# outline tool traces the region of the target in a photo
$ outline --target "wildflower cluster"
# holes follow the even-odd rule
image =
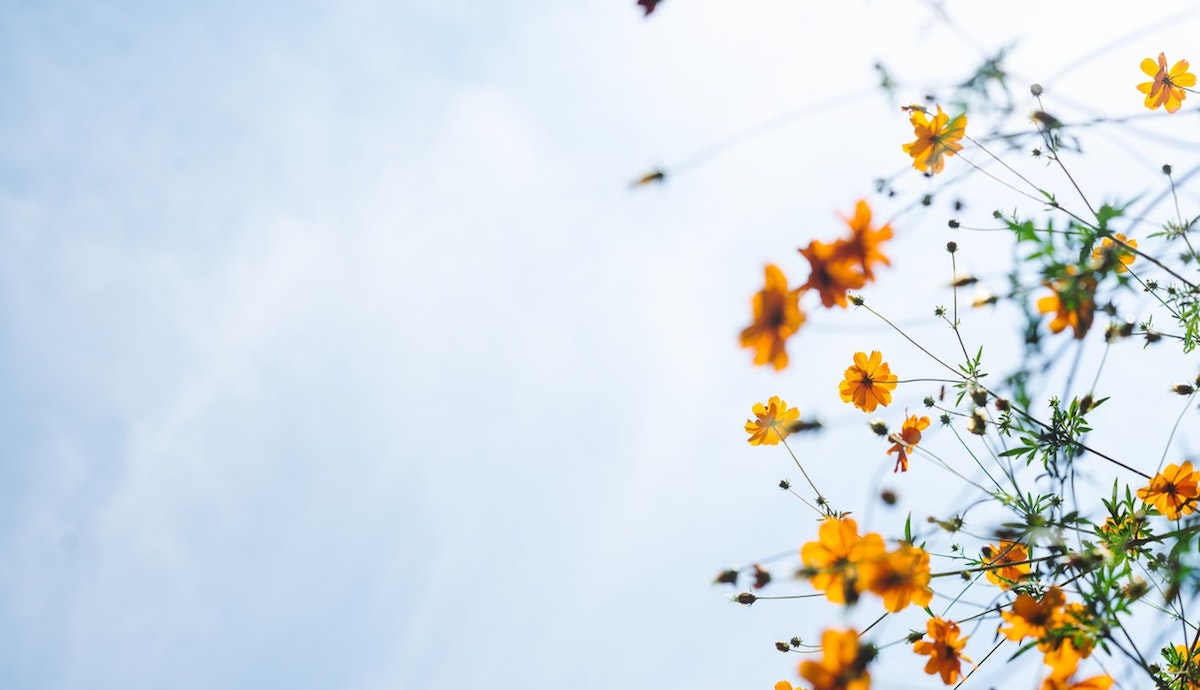
[[[1079,370],[1083,346],[1111,348],[1140,335],[1147,348],[1168,340],[1185,356],[1200,342],[1200,257],[1190,236],[1200,219],[1185,220],[1169,166],[1165,166],[1175,213],[1150,206],[1134,218],[1127,203],[1093,204],[1071,173],[1072,127],[1046,111],[1041,86],[1031,88],[1035,110],[1023,134],[1005,134],[1007,145],[1029,141],[1037,161],[1053,165],[1072,200],[1035,184],[1001,153],[967,135],[966,113],[948,114],[940,104],[905,106],[916,140],[901,144],[913,167],[929,178],[945,171],[949,157],[963,158],[964,145],[998,163],[1002,173],[988,173],[1005,194],[1036,206],[991,214],[1012,237],[1015,259],[999,290],[968,302],[978,309],[1011,303],[1022,316],[1018,331],[1023,358],[1001,377],[990,371],[984,348],[972,348],[958,313],[959,290],[988,280],[959,273],[955,257],[965,239],[948,243],[953,309],[939,306],[932,313],[949,331],[952,357],[917,339],[867,303],[862,293],[894,259],[885,250],[898,218],[874,227],[872,208],[862,199],[845,221],[849,231],[831,241],[813,239],[798,251],[808,263],[808,279],[791,287],[778,266],[766,266],[764,287],[752,298],[752,323],[741,332],[741,345],[754,351],[754,364],[788,368],[787,343],[807,322],[803,301],[829,309],[863,308],[896,336],[896,347],[914,346],[931,368],[901,382],[879,349],[838,354],[850,360],[836,391],[839,400],[869,414],[901,400],[918,400],[932,412],[867,423],[886,443],[879,452],[898,479],[940,468],[966,483],[971,500],[949,515],[926,514],[923,528],[910,512],[901,536],[860,530],[858,518],[837,508],[815,485],[830,468],[803,462],[788,442],[791,434],[816,427],[777,396],[753,405],[745,427],[750,445],[784,445],[816,499],[811,500],[785,480],[781,485],[816,513],[820,523],[798,551],[797,585],[852,617],[873,609],[879,617],[867,627],[822,627],[819,645],[805,646],[799,636],[777,646],[781,651],[813,654],[795,670],[812,690],[867,689],[881,653],[905,643],[916,660],[906,662],[949,687],[965,682],[1006,645],[1011,659],[1030,652],[1041,656],[1041,690],[1106,690],[1125,672],[1133,688],[1200,689],[1200,627],[1193,617],[1200,584],[1193,544],[1200,531],[1200,473],[1171,446],[1178,429],[1200,429],[1194,420],[1177,422],[1160,460],[1153,456],[1123,457],[1092,440],[1094,413],[1102,404],[1144,406],[1143,401],[1098,394],[1105,361],[1088,377]],[[1155,80],[1137,85],[1147,109],[1178,113],[1196,81],[1184,59],[1169,67],[1163,54],[1140,65]],[[984,108],[986,98],[968,89],[979,80],[1004,81],[997,57],[966,82],[955,103]],[[1179,416],[1193,415],[1200,378],[1185,370],[1184,381],[1162,382],[1163,395],[1185,396],[1188,406]],[[1157,650],[1130,631],[1147,620],[1171,623],[1152,627],[1180,637]],[[904,616],[911,633],[890,639],[873,627],[892,616]],[[775,582],[758,563],[754,566],[754,589]],[[987,230],[953,219],[949,226],[959,232]],[[728,570],[717,581],[737,585],[741,571]],[[1146,232],[1144,219],[1158,216],[1159,232]],[[935,418],[946,433],[928,439]],[[763,597],[745,592],[736,601],[750,603]],[[881,496],[890,507],[898,500],[890,489]],[[1064,387],[1062,395],[1044,392],[1049,383]],[[849,456],[839,461],[852,468],[863,459]],[[992,329],[983,333],[988,344],[999,340]],[[781,680],[775,690],[793,690],[791,681]],[[1136,308],[1141,319],[1120,315]],[[982,169],[967,161],[967,175]]]

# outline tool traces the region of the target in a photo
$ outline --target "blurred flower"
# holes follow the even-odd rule
[[[893,237],[893,231],[888,223],[876,229],[871,228],[872,211],[865,201],[859,199],[855,208],[855,216],[845,219],[851,231],[851,238],[835,245],[835,253],[848,261],[856,263],[861,269],[863,277],[868,281],[874,280],[872,264],[890,265],[890,261],[880,248],[883,242]]]
[[[930,417],[923,416],[909,415],[903,423],[901,431],[891,436],[890,440],[894,440],[894,445],[887,450],[887,454],[898,453],[898,457],[893,472],[908,471],[908,454],[921,440],[921,432],[930,425]]]
[[[774,690],[794,690],[792,684],[787,681],[779,681],[774,685]]]
[[[771,364],[779,371],[787,366],[788,358],[785,347],[787,339],[796,333],[804,322],[806,317],[799,307],[799,291],[787,289],[787,281],[781,270],[773,265],[766,265],[765,270],[765,287],[752,298],[754,322],[742,331],[740,338],[741,346],[755,349],[754,363],[758,365]]]
[[[910,121],[914,128],[915,141],[902,146],[903,150],[914,159],[913,168],[934,174],[941,172],[944,166],[943,156],[952,156],[963,148],[959,141],[964,136],[967,119],[964,113],[951,120],[944,112],[939,104],[935,117],[931,120],[923,108],[909,106]]]
[[[1200,476],[1193,469],[1192,463],[1188,461],[1181,466],[1172,463],[1152,478],[1149,485],[1137,491],[1137,496],[1146,503],[1151,504],[1163,515],[1172,520],[1177,520],[1183,515],[1195,512],[1197,499],[1200,498]]]
[[[1137,256],[1122,244],[1136,249],[1138,245],[1136,240],[1127,238],[1122,233],[1115,233],[1114,238],[1104,238],[1099,246],[1093,249],[1092,258],[1098,268],[1102,267],[1106,264],[1110,266],[1118,273],[1128,272],[1128,267],[1136,260]]]
[[[1053,291],[1052,295],[1038,299],[1036,306],[1040,313],[1053,313],[1054,317],[1048,326],[1052,333],[1058,333],[1070,326],[1076,339],[1082,339],[1090,328],[1093,321],[1095,309],[1094,295],[1097,284],[1095,277],[1089,274],[1081,276],[1071,274],[1061,280],[1050,281],[1044,284]]]
[[[860,644],[856,630],[850,629],[845,631],[825,630],[822,636],[822,645],[823,657],[819,662],[805,661],[800,664],[800,675],[812,684],[814,690],[868,690],[870,685],[870,675],[865,668],[874,656],[874,651],[868,646]]]
[[[856,566],[864,560],[883,554],[884,546],[880,535],[872,533],[867,540],[858,534],[856,521],[848,517],[839,518],[831,517],[823,521],[819,529],[817,541],[806,543],[801,549],[800,556],[805,567],[811,570],[810,581],[815,589],[824,591],[828,600],[835,603],[853,602],[859,591]]]
[[[790,407],[778,396],[772,396],[765,406],[761,403],[755,403],[752,410],[756,419],[745,422],[745,431],[750,434],[748,441],[751,445],[776,445],[790,434],[790,426],[799,419],[799,409]]]
[[[1001,612],[1002,619],[1010,624],[1009,628],[1002,627],[997,631],[1011,641],[1018,642],[1029,636],[1039,641],[1057,624],[1066,599],[1058,587],[1052,586],[1043,595],[1040,601],[1025,593],[1019,594],[1012,606],[1012,612]]]
[[[1138,84],[1137,88],[1141,93],[1146,94],[1145,106],[1152,110],[1163,107],[1171,114],[1179,110],[1186,95],[1185,87],[1193,87],[1196,83],[1196,76],[1188,72],[1189,64],[1187,60],[1179,60],[1168,72],[1165,54],[1160,53],[1156,62],[1153,58],[1145,58],[1141,64],[1141,70],[1155,80]]]
[[[933,641],[920,640],[913,644],[913,652],[931,657],[923,670],[929,675],[940,674],[944,684],[951,685],[957,683],[961,672],[961,661],[972,661],[967,657],[960,654],[968,638],[959,638],[960,630],[956,623],[935,617],[927,620],[927,634]]]
[[[1081,660],[1090,656],[1092,648],[1090,644],[1082,650],[1077,649],[1071,637],[1067,636],[1056,641],[1039,644],[1039,648],[1044,649],[1044,663],[1052,668],[1050,674],[1054,678],[1064,679],[1074,674]]]
[[[882,597],[885,609],[894,613],[906,608],[911,602],[920,606],[927,606],[933,598],[929,583],[931,578],[929,554],[922,549],[908,544],[901,544],[897,550],[861,562],[858,568],[859,586]]]
[[[1026,548],[1023,544],[1005,541],[1000,541],[999,547],[993,546],[986,547],[984,553],[984,565],[991,566],[996,566],[984,572],[989,581],[1003,589],[1011,589],[1012,585],[1028,575],[1031,571],[1031,564],[1022,562],[1028,560],[1029,556]]]
[[[839,392],[843,401],[852,403],[858,408],[868,413],[873,412],[878,405],[886,406],[891,403],[891,391],[896,388],[898,378],[890,372],[888,364],[882,361],[882,354],[878,351],[872,351],[869,357],[863,352],[857,352],[853,357],[854,364],[845,370],[843,382],[839,386]]]
[[[1078,681],[1073,681],[1068,678],[1059,678],[1052,674],[1046,678],[1040,688],[1040,690],[1108,690],[1115,681],[1108,675],[1098,676]]]
[[[830,244],[814,240],[808,246],[798,251],[809,261],[811,268],[810,275],[806,283],[800,286],[799,290],[814,289],[819,293],[823,305],[828,308],[838,305],[845,309],[848,305],[846,293],[850,290],[864,287],[866,280],[865,276],[858,272],[851,261],[846,260],[842,241]]]

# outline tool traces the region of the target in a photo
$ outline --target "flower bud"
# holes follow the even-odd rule
[[[790,648],[787,642],[780,641],[775,643],[775,647],[777,651],[785,653],[790,651]]]
[[[718,574],[713,583],[714,584],[728,584],[736,586],[738,579],[738,571],[734,569],[727,569]]]
[[[735,596],[733,600],[737,603],[748,606],[753,604],[758,598],[753,594],[746,591]]]
[[[952,241],[946,243],[946,250],[950,253],[955,253],[958,247],[956,242]]]
[[[1035,97],[1040,97],[1044,93],[1044,89],[1042,85],[1038,83],[1035,83],[1030,86],[1030,90],[1031,94]]]
[[[1179,395],[1191,395],[1196,389],[1192,385],[1188,384],[1177,384],[1170,389],[1174,392]]]

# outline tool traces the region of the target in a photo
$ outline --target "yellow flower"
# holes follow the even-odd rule
[[[852,261],[845,257],[845,250],[841,241],[829,244],[813,240],[808,247],[798,250],[809,261],[811,270],[808,280],[799,290],[814,289],[819,293],[823,306],[831,309],[835,304],[843,308],[848,306],[847,294],[849,290],[864,287],[866,280],[865,276],[856,270]]]
[[[901,431],[888,437],[894,441],[894,445],[887,450],[887,455],[897,451],[898,457],[893,472],[906,472],[908,468],[908,454],[921,440],[921,432],[930,425],[930,417],[923,416],[909,415],[902,425]]]
[[[1094,318],[1095,307],[1094,296],[1097,284],[1096,278],[1090,274],[1080,276],[1072,274],[1061,280],[1050,281],[1045,284],[1052,290],[1054,294],[1039,299],[1036,305],[1039,313],[1053,313],[1056,314],[1048,326],[1052,333],[1059,333],[1071,326],[1075,339],[1082,339],[1089,330]]]
[[[984,565],[991,566],[996,566],[984,572],[989,581],[1003,589],[1011,589],[1012,585],[1028,575],[1031,571],[1031,564],[1022,562],[1029,560],[1028,552],[1023,544],[1005,541],[1001,541],[998,547],[988,545],[984,550]]]
[[[960,654],[968,638],[959,638],[960,630],[956,623],[935,617],[927,620],[927,632],[932,641],[920,640],[913,644],[913,652],[931,657],[923,670],[929,675],[940,674],[944,684],[953,685],[959,681],[962,661],[972,662],[969,658]]]
[[[855,216],[845,219],[851,231],[850,239],[837,243],[835,253],[859,265],[864,278],[869,281],[874,279],[872,264],[878,263],[890,265],[890,260],[881,252],[881,244],[894,236],[891,227],[886,223],[877,229],[871,228],[872,212],[866,201],[860,200],[856,203]]]
[[[858,408],[868,413],[874,411],[878,405],[886,406],[891,403],[891,391],[896,389],[898,378],[892,374],[887,363],[882,361],[882,354],[878,351],[872,351],[869,357],[863,352],[857,352],[853,357],[854,364],[845,370],[843,382],[839,385],[839,392],[843,401],[852,403]]]
[[[1200,495],[1200,476],[1193,469],[1192,463],[1188,461],[1181,466],[1173,464],[1168,465],[1163,471],[1152,478],[1149,485],[1137,491],[1137,496],[1145,502],[1151,504],[1162,514],[1172,520],[1177,520],[1183,515],[1190,514],[1196,510],[1196,502]]]
[[[929,584],[931,578],[929,553],[909,544],[901,544],[897,550],[861,562],[858,568],[860,587],[881,596],[886,610],[895,613],[914,603],[920,606],[927,606],[932,599],[933,594]]]
[[[812,684],[814,690],[868,690],[870,685],[870,675],[865,668],[875,655],[873,648],[859,643],[858,634],[854,629],[844,631],[826,630],[822,636],[823,657],[819,662],[805,661],[800,664],[800,675]]]
[[[1182,690],[1197,690],[1200,686],[1200,647],[1193,647],[1190,653],[1184,645],[1174,645],[1173,655],[1169,649],[1164,649],[1163,654],[1167,657],[1169,670],[1178,684],[1170,687],[1178,687]]]
[[[787,339],[796,333],[804,322],[806,317],[799,307],[799,290],[788,290],[786,278],[780,269],[773,265],[766,265],[765,270],[765,286],[752,299],[754,322],[742,331],[740,338],[741,346],[755,349],[754,363],[758,365],[771,364],[778,370],[785,368],[789,362],[785,347]]]
[[[1115,681],[1108,675],[1098,676],[1078,681],[1073,681],[1068,678],[1060,678],[1052,674],[1046,678],[1039,690],[1108,690]]]
[[[1168,71],[1165,55],[1161,52],[1156,62],[1153,58],[1145,58],[1141,64],[1141,70],[1155,80],[1137,85],[1139,92],[1146,94],[1145,106],[1152,110],[1163,107],[1171,114],[1179,110],[1186,95],[1185,87],[1193,87],[1196,83],[1196,76],[1188,72],[1189,64],[1187,60],[1180,60]]]
[[[1007,628],[1002,627],[997,631],[1011,641],[1020,641],[1026,637],[1031,637],[1039,641],[1060,621],[1065,599],[1061,589],[1053,585],[1042,597],[1040,603],[1028,594],[1021,593],[1013,604],[1011,612],[1002,612],[1001,617],[1012,626]]]
[[[1121,233],[1115,233],[1114,238],[1104,238],[1099,246],[1093,249],[1092,258],[1097,268],[1102,268],[1106,265],[1110,266],[1118,273],[1128,272],[1128,267],[1137,259],[1136,255],[1123,245],[1136,249],[1138,245],[1137,240],[1129,239]]]
[[[745,431],[751,435],[748,441],[751,445],[776,445],[790,434],[789,426],[799,420],[799,409],[787,407],[786,403],[777,396],[772,396],[765,407],[762,403],[755,403],[752,410],[756,420],[746,420]]]
[[[939,104],[936,116],[931,120],[924,108],[917,106],[909,106],[910,118],[917,139],[913,142],[902,145],[903,150],[914,159],[913,168],[933,174],[941,172],[944,166],[943,157],[952,156],[963,148],[959,141],[964,136],[967,123],[966,114],[960,114],[952,120],[944,113]]]
[[[807,543],[802,547],[800,555],[805,568],[811,570],[810,581],[814,588],[825,592],[828,600],[834,603],[844,603],[855,600],[861,590],[857,578],[857,564],[880,557],[885,550],[881,535],[872,533],[862,537],[857,532],[857,523],[850,517],[839,518],[831,517],[823,521],[819,529],[817,541]]]

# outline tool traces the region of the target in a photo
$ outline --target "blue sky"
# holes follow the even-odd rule
[[[787,261],[796,247],[831,230],[876,177],[903,170],[908,123],[891,102],[869,93],[879,57],[911,76],[904,98],[914,100],[984,52],[1025,34],[1013,70],[1040,79],[1151,17],[1117,16],[1123,2],[1083,19],[1029,2],[954,15],[975,37],[947,30],[919,3],[852,2],[842,7],[666,0],[648,21],[630,2],[362,2],[342,3],[6,3],[0,17],[0,414],[0,678],[11,688],[686,688],[768,687],[794,668],[770,644],[808,629],[818,607],[736,609],[708,582],[719,569],[795,548],[812,526],[773,486],[788,472],[786,457],[747,447],[740,427],[752,403],[778,393],[842,428],[860,423],[830,392],[840,372],[807,366],[878,343],[882,331],[859,313],[841,328],[818,320],[785,376],[753,369],[735,341],[765,261]],[[1196,27],[1192,19],[1139,37],[1053,83],[1059,92],[1107,112],[1134,113],[1140,104],[1093,96],[1115,68],[1132,85],[1138,60],[1159,50],[1181,55]],[[746,143],[657,187],[630,192],[627,182],[655,165],[669,166],[773,115],[846,95],[845,104]],[[832,432],[808,447],[829,492],[858,497],[890,469],[873,458],[862,466]],[[880,303],[945,299],[943,274],[911,264]],[[915,255],[947,239],[943,222],[909,226],[896,247]],[[981,271],[991,257],[983,247],[963,257]],[[929,184],[914,173],[901,183],[911,195]],[[1163,2],[1162,16],[1195,6]]]

